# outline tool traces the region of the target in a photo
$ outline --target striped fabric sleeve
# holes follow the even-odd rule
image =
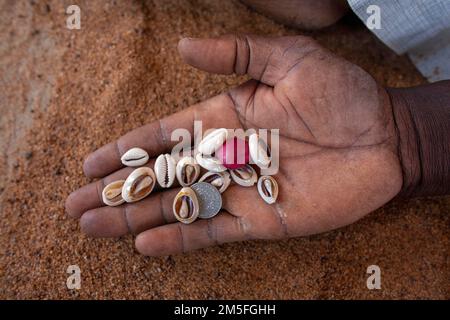
[[[369,28],[377,37],[398,54],[407,53],[420,72],[431,82],[441,80],[450,79],[450,0],[348,0],[349,5],[355,13]],[[376,25],[366,23],[372,21],[375,13],[374,9],[379,10],[380,24]]]

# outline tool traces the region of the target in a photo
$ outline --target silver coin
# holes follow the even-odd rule
[[[222,206],[222,198],[220,192],[214,186],[209,183],[203,182],[199,182],[192,185],[191,187],[197,195],[199,206],[199,216],[197,217],[204,219],[208,219],[214,217],[221,210]]]

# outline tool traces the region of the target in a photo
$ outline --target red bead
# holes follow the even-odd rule
[[[221,160],[222,164],[229,169],[237,169],[242,167],[249,162],[249,149],[247,140],[238,139],[236,136],[232,139],[228,139],[216,152],[216,157]]]

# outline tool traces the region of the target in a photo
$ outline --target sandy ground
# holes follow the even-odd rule
[[[18,1],[0,0],[0,298],[151,298],[288,298],[374,298],[449,298],[449,223],[450,197],[403,201],[395,200],[356,224],[327,234],[276,242],[262,241],[230,244],[198,251],[190,254],[159,258],[141,257],[134,249],[132,236],[115,239],[90,239],[81,234],[78,223],[64,215],[64,200],[70,192],[88,182],[82,175],[82,160],[86,154],[133,128],[174,112],[220,92],[243,80],[236,77],[212,76],[183,65],[176,51],[177,41],[184,36],[207,36],[233,32],[280,35],[302,33],[296,30],[284,28],[232,1],[78,1],[82,11],[82,30],[65,29],[65,8],[72,3],[68,1]],[[308,33],[328,48],[366,69],[380,82],[389,86],[409,86],[425,82],[406,57],[398,57],[380,43],[355,18],[346,18],[336,26],[319,32]],[[382,269],[382,290],[369,291],[366,287],[366,268],[374,263]],[[66,288],[67,266],[80,265],[83,286],[77,292]]]

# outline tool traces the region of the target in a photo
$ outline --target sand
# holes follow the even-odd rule
[[[366,69],[381,83],[388,86],[409,86],[425,82],[406,57],[398,57],[381,43],[353,17],[325,30],[307,33],[281,26],[233,1],[79,1],[82,12],[81,30],[65,29],[65,9],[70,1],[0,1],[0,71],[2,75],[0,86],[0,254],[0,298],[49,299],[144,299],[189,298],[200,299],[247,298],[272,299],[361,298],[376,299],[449,298],[449,223],[450,197],[393,201],[353,225],[325,234],[276,242],[262,241],[229,244],[177,256],[154,258],[140,256],[135,250],[132,236],[115,239],[89,239],[81,233],[77,221],[68,218],[64,211],[64,200],[70,192],[88,182],[82,173],[82,160],[90,152],[133,128],[177,111],[241,82],[243,78],[208,75],[183,64],[176,51],[177,41],[184,36],[208,36],[234,32],[280,35],[300,33],[310,35],[333,51]],[[366,268],[374,263],[382,269],[382,290],[368,290],[366,286]],[[79,265],[82,281],[80,290],[69,290],[66,286],[68,265]]]

